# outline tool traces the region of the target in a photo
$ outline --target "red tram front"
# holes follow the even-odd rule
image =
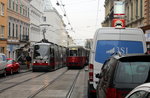
[[[70,68],[83,68],[86,63],[87,63],[87,57],[88,59],[87,54],[87,52],[85,48],[82,47],[84,46],[71,46],[69,47],[68,48],[67,64],[67,67]]]

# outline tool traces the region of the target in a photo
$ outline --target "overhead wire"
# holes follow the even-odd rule
[[[59,5],[62,11],[63,11],[64,15],[66,18],[68,22],[68,25],[70,25],[72,31],[75,33],[75,31],[74,31],[69,19],[65,9],[64,6],[65,6],[62,1],[63,0],[58,0],[60,1],[57,0],[57,3],[58,7]],[[60,2],[60,3],[59,4],[59,2]]]

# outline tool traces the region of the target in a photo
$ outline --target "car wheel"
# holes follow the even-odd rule
[[[13,69],[11,67],[10,72],[11,76],[13,73]]]
[[[3,76],[6,77],[6,69],[4,69]]]
[[[18,68],[17,73],[20,73],[20,68]]]

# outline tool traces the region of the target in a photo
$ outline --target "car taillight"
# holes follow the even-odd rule
[[[106,98],[124,98],[127,94],[129,91],[117,90],[119,89],[113,88],[108,88],[106,94]]]
[[[90,64],[89,67],[89,80],[92,81],[93,81],[93,68],[94,68],[93,64]]]
[[[117,98],[116,95],[116,89],[114,88],[108,88],[106,94],[106,98]]]

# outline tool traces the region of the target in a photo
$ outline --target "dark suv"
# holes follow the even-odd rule
[[[150,82],[150,55],[144,54],[134,54],[130,55],[125,55],[121,56],[117,55],[113,56],[105,62],[103,66],[102,65],[101,73],[96,75],[97,78],[99,78],[99,80],[97,88],[97,98],[124,98],[132,89],[141,84],[148,82]]]

